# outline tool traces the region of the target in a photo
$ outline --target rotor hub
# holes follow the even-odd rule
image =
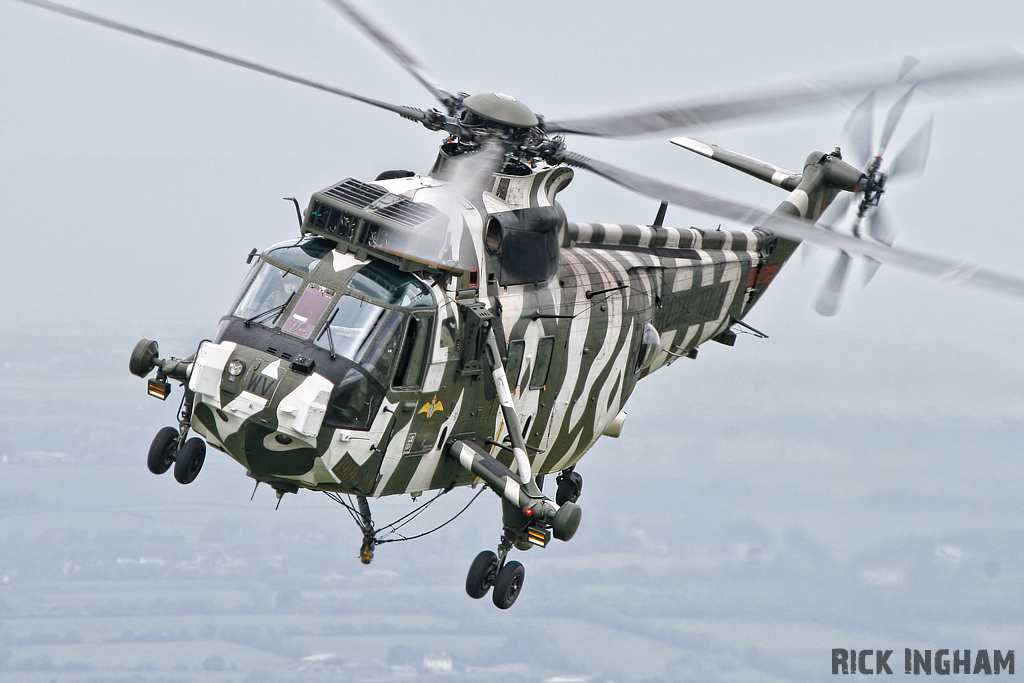
[[[463,101],[463,106],[470,112],[484,119],[515,128],[531,128],[539,125],[539,119],[527,106],[512,96],[502,93],[479,93],[466,97]]]

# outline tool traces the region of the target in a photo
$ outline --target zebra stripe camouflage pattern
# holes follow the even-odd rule
[[[725,332],[746,314],[797,245],[765,232],[568,222],[554,198],[572,179],[572,170],[559,166],[520,175],[494,174],[477,200],[444,198],[449,185],[442,178],[413,176],[368,183],[349,179],[312,197],[303,226],[304,241],[273,246],[264,253],[214,339],[195,356],[188,387],[196,396],[191,426],[211,444],[239,461],[254,477],[284,491],[302,488],[382,496],[473,484],[478,476],[447,452],[454,442],[470,443],[516,472],[510,441],[485,343],[492,329],[534,476],[570,469],[616,420],[639,380],[714,339],[731,343]],[[807,167],[800,185],[778,209],[782,213],[816,219],[836,193]],[[409,244],[419,225],[436,225],[449,215],[448,238],[424,242],[439,256],[415,260],[394,252],[389,244]],[[253,303],[265,288],[293,285],[284,304]],[[460,228],[464,234],[461,259],[475,255],[474,269],[450,266]]]

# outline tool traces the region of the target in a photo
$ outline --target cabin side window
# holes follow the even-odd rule
[[[408,319],[401,350],[392,384],[393,388],[400,389],[411,389],[418,388],[422,383],[424,371],[428,361],[427,352],[432,331],[432,316],[411,315]]]
[[[510,391],[517,392],[518,388],[525,351],[525,340],[514,340],[509,343],[507,361],[505,367],[505,371],[509,386]]]
[[[530,383],[530,389],[542,389],[546,384],[554,346],[554,336],[547,336],[539,339],[537,348],[536,361]]]

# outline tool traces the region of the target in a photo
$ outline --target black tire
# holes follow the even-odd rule
[[[204,440],[197,438],[191,438],[179,449],[175,463],[174,476],[177,481],[182,484],[190,484],[196,479],[204,463],[206,451],[206,446]]]
[[[493,602],[500,609],[508,609],[514,604],[521,590],[525,576],[525,569],[522,564],[517,561],[507,562],[499,572],[494,583]]]
[[[177,448],[178,430],[172,427],[163,427],[155,436],[150,447],[147,460],[148,468],[153,474],[160,475],[165,473],[174,462]]]
[[[498,562],[497,556],[493,551],[486,550],[479,553],[473,561],[467,575],[466,584],[466,592],[472,599],[480,599],[486,595],[494,581]]]

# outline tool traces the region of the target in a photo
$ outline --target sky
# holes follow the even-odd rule
[[[592,561],[607,569],[637,563],[654,578],[739,562],[749,574],[716,574],[687,605],[701,612],[678,637],[749,644],[805,677],[824,677],[831,647],[1011,647],[1024,645],[1024,630],[992,631],[992,623],[1019,623],[1024,559],[1008,546],[1022,534],[1020,439],[1024,425],[1024,373],[1018,355],[1024,302],[883,268],[865,290],[851,282],[839,317],[823,318],[810,309],[834,256],[821,249],[806,260],[797,254],[746,320],[771,338],[741,336],[734,349],[713,345],[642,382],[629,405],[623,438],[603,441],[580,464],[587,486],[580,540],[530,554],[523,597],[499,628],[512,628],[541,608],[529,595],[550,595]],[[223,489],[169,489],[171,482],[118,468],[141,468],[150,435],[172,418],[174,408],[148,399],[125,365],[139,337],[156,338],[165,352],[182,357],[210,335],[246,271],[245,254],[298,234],[288,195],[305,205],[311,193],[349,176],[368,180],[384,169],[429,170],[440,136],[386,112],[5,0],[0,3],[0,204],[5,260],[0,303],[6,360],[0,361],[1,452],[29,478],[4,490],[41,491],[84,511],[104,506],[44,458],[45,454],[112,456],[97,485],[134,507],[151,495],[184,520],[216,504],[248,504],[249,482],[230,461],[212,466]],[[1024,6],[1011,2],[715,3],[647,2],[417,2],[363,3],[450,91],[506,91],[549,118],[563,118],[891,65],[894,75],[905,54],[925,60],[1001,45],[1023,51]],[[898,244],[1024,276],[1018,200],[1024,175],[1023,84],[940,97],[919,93],[892,144],[898,149],[930,114],[936,117],[929,164],[923,176],[893,184],[883,200],[899,230]],[[324,2],[77,1],[74,6],[397,104],[430,108],[430,95]],[[782,191],[668,144],[671,133],[634,140],[569,139],[569,149],[651,175],[770,209],[783,199]],[[838,106],[684,134],[797,170],[810,152],[841,146],[846,110]],[[658,203],[579,172],[560,198],[570,220],[647,224]],[[466,524],[484,548],[498,538],[494,502]],[[810,636],[783,637],[783,624],[814,624],[844,642],[801,647]],[[458,590],[471,554],[429,566]],[[718,220],[671,206],[666,224],[715,228]],[[579,658],[593,675],[630,676],[593,653]],[[296,524],[317,527],[323,503],[295,503]],[[800,600],[803,593],[834,597],[835,615]],[[395,551],[403,559],[444,551],[444,538],[424,549]],[[108,509],[101,522],[116,530],[128,522]],[[743,594],[774,595],[761,612]],[[935,606],[934,590],[948,596],[946,610]],[[666,579],[668,594],[687,592]],[[624,502],[637,512],[616,515]]]

